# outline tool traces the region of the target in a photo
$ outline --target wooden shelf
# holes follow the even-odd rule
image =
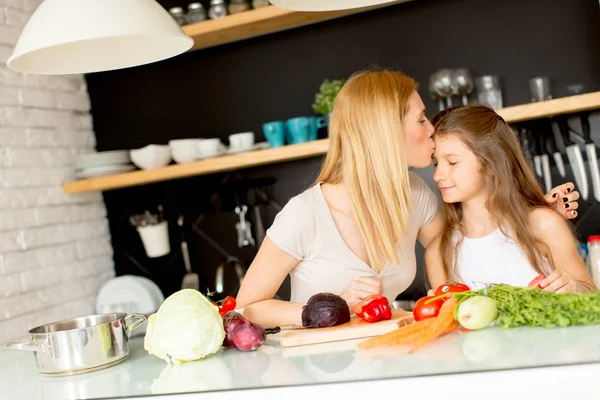
[[[142,170],[69,182],[63,184],[63,192],[69,193],[85,192],[99,190],[108,190],[143,185],[150,183],[228,171],[318,156],[326,153],[328,148],[328,138],[301,144],[293,145],[287,145],[282,147],[263,150],[252,151],[207,159],[189,163],[171,165],[151,170]]]
[[[498,113],[504,118],[507,123],[513,123],[565,114],[575,113],[597,109],[600,109],[600,92],[593,92],[584,94],[560,98],[544,101],[508,107],[498,110]]]
[[[207,20],[197,23],[183,26],[183,31],[194,40],[194,45],[190,51],[202,49],[255,37],[321,22],[407,2],[408,0],[400,0],[373,6],[347,10],[324,12],[299,12],[282,9],[275,6],[269,6],[234,14],[215,20]]]
[[[63,185],[64,192],[69,193],[85,192],[99,190],[109,190],[200,175],[222,172],[294,160],[319,156],[323,155],[328,149],[328,139],[323,139],[306,143],[294,145],[287,145],[282,147],[248,152],[212,158],[191,163],[171,165],[153,170],[141,170],[113,175],[68,182]],[[600,92],[590,93],[504,108],[497,111],[509,123],[513,123],[564,114],[600,109]]]

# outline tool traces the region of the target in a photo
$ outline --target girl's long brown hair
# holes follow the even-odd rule
[[[537,180],[523,155],[517,135],[505,121],[491,108],[476,104],[444,110],[432,120],[436,130],[435,136],[456,135],[478,158],[484,178],[485,185],[489,195],[486,206],[504,234],[516,242],[525,254],[533,268],[539,273],[548,273],[547,265],[543,259],[544,254],[553,265],[546,245],[535,239],[529,217],[532,209],[539,207],[549,207]],[[456,264],[458,249],[464,237],[464,231],[461,223],[463,216],[461,203],[444,203],[446,226],[441,238],[440,249],[444,270],[449,278],[459,280]],[[460,234],[459,240],[453,235]]]

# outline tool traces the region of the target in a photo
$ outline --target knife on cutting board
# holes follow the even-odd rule
[[[578,191],[580,192],[581,196],[586,201],[588,197],[588,182],[581,151],[578,144],[572,142],[569,136],[570,132],[566,116],[555,117],[555,118],[561,134],[566,150],[568,159],[574,176]]]
[[[580,118],[583,136],[585,143],[586,152],[591,174],[592,186],[594,197],[596,201],[600,201],[600,172],[598,168],[598,162],[596,152],[596,144],[591,140],[589,118],[589,113],[581,113]]]

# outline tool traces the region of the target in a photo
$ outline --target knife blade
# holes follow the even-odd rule
[[[552,155],[556,165],[559,173],[562,178],[566,177],[566,172],[562,155],[557,148],[554,134],[550,120],[544,120],[543,124],[544,126],[544,133],[546,133],[546,149],[548,153]]]
[[[531,151],[530,136],[528,130],[524,128],[520,128],[517,132],[519,140],[520,140],[521,146],[524,156],[532,171],[536,170],[535,169]]]
[[[600,201],[600,172],[598,168],[598,162],[596,152],[596,148],[595,144],[591,139],[590,132],[589,117],[589,113],[581,113],[580,118],[582,130],[583,137],[585,141],[585,145],[587,156],[588,161],[591,173],[592,186],[594,197],[596,201]]]
[[[588,195],[588,188],[587,175],[585,170],[581,151],[577,143],[572,142],[569,136],[570,131],[567,120],[565,116],[556,118],[557,123],[566,148],[567,155],[576,183],[578,189],[583,199],[587,201]]]
[[[537,135],[536,132],[529,131],[530,133],[530,137],[532,141],[532,147],[531,152],[533,155],[534,166],[536,175],[541,178],[543,178],[543,174],[541,160],[542,150],[541,137],[538,131]]]

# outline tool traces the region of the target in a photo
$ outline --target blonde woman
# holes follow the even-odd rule
[[[417,239],[426,249],[443,230],[444,222],[436,195],[420,177],[409,171],[409,167],[424,168],[431,164],[434,145],[432,138],[435,129],[428,120],[414,80],[400,72],[381,70],[355,73],[346,83],[336,98],[329,126],[329,149],[315,185],[290,200],[276,217],[246,275],[237,297],[238,305],[249,319],[264,326],[272,326],[300,323],[302,307],[311,295],[321,292],[331,292],[342,296],[351,308],[369,294],[380,293],[392,301],[414,281],[417,269],[415,246]],[[579,198],[571,183],[553,189],[550,201],[566,197],[569,202]],[[291,278],[291,298],[289,302],[273,299],[288,273]],[[570,205],[569,216],[560,199],[561,212],[565,217],[572,218],[576,203]]]

